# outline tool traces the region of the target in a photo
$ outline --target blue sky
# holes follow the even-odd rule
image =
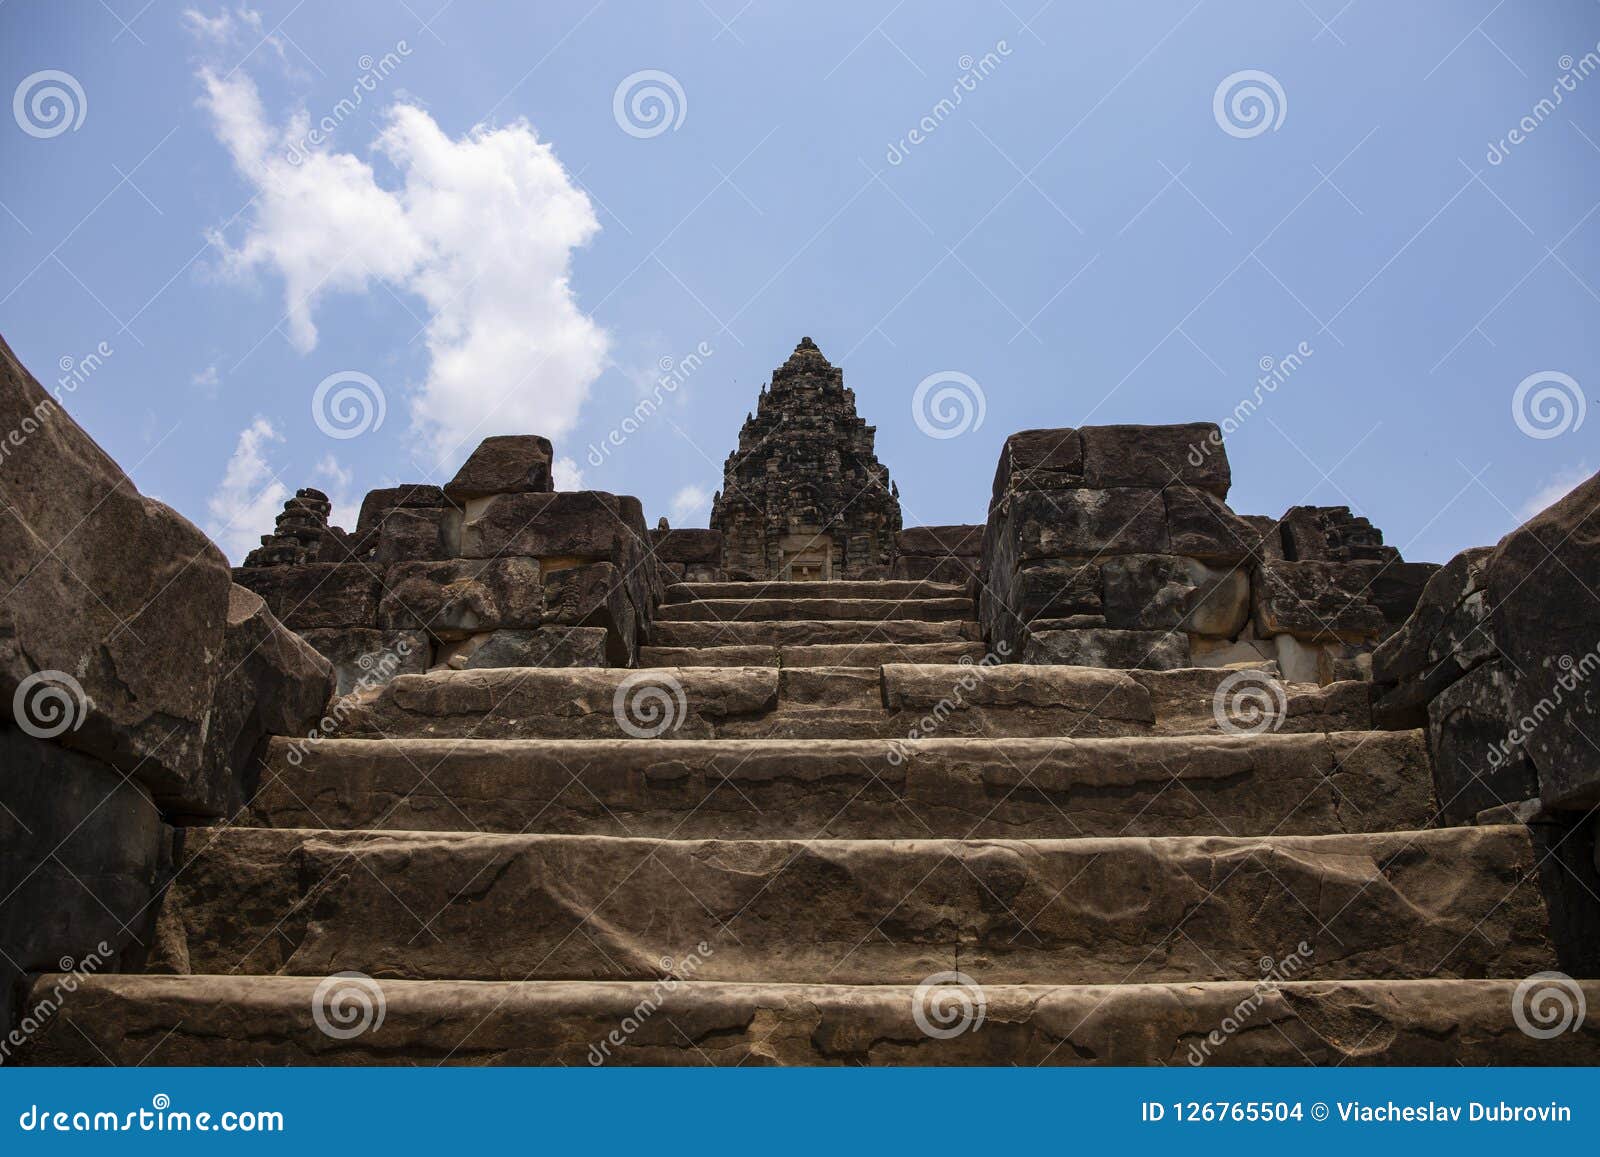
[[[12,0],[0,7],[0,66],[14,115],[0,124],[0,331],[42,381],[104,345],[111,352],[72,388],[67,407],[141,485],[210,530],[237,558],[294,486],[318,484],[348,509],[370,487],[444,478],[489,433],[546,432],[583,486],[641,495],[649,518],[699,526],[757,388],[806,333],[842,368],[902,495],[907,524],[980,521],[1000,442],[1018,428],[1223,419],[1259,397],[1228,438],[1236,511],[1275,514],[1296,503],[1351,504],[1414,559],[1438,560],[1499,535],[1600,464],[1600,416],[1576,422],[1600,389],[1600,142],[1599,7],[1592,3],[1161,2],[1132,5],[1005,3],[496,3],[389,0],[331,4]],[[593,454],[663,372],[708,350],[621,445]],[[954,392],[944,426],[912,405],[929,375]],[[1262,364],[1293,366],[1262,392]]]

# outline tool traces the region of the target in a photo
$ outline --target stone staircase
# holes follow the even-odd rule
[[[636,670],[515,668],[404,675],[342,710],[336,739],[272,742],[258,795],[236,826],[186,829],[149,973],[82,978],[22,1059],[31,1063],[1009,1064],[1597,1063],[1600,1033],[1591,1028],[1538,1040],[1512,1016],[1519,980],[1558,966],[1527,827],[1440,827],[1421,733],[1372,731],[1366,684],[1280,685],[1264,673],[1198,669],[1155,672],[993,663],[962,589],[928,582],[686,583],[668,589]],[[1277,701],[1271,730],[1242,735],[1218,707],[1243,679]],[[34,1001],[61,978],[36,978]]]

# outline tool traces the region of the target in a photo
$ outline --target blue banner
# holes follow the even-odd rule
[[[887,1069],[797,1070],[259,1069],[0,1069],[0,1146],[9,1153],[49,1152],[92,1145],[113,1152],[163,1151],[186,1145],[357,1152],[433,1152],[503,1142],[521,1151],[683,1151],[736,1148],[781,1154],[895,1153],[920,1145],[993,1149],[1033,1143],[1046,1153],[1112,1143],[1118,1152],[1182,1152],[1185,1145],[1292,1144],[1294,1154],[1413,1150],[1420,1144],[1447,1144],[1452,1155],[1550,1141],[1592,1143],[1600,1110],[1596,1069]]]

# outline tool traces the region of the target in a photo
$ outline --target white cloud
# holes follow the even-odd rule
[[[240,435],[219,487],[208,501],[209,521],[206,530],[236,565],[257,545],[261,536],[271,531],[276,517],[290,494],[288,487],[276,479],[265,452],[266,445],[283,438],[266,418],[258,416]]]
[[[697,485],[687,485],[678,490],[671,500],[670,509],[670,523],[674,525],[688,525],[688,520],[708,508],[711,497],[710,492],[704,487]]]
[[[366,292],[377,281],[418,296],[427,313],[428,376],[411,397],[412,422],[445,474],[485,437],[497,433],[539,433],[556,439],[570,431],[607,358],[607,336],[577,305],[569,283],[571,254],[600,228],[589,200],[526,121],[499,128],[480,126],[452,140],[424,110],[404,104],[392,106],[375,146],[402,178],[397,189],[380,187],[371,166],[352,153],[296,149],[311,127],[303,108],[281,128],[270,122],[253,81],[241,71],[226,77],[206,68],[200,73],[216,134],[257,196],[244,238],[234,247],[217,238],[227,267],[240,275],[270,270],[283,278],[290,341],[304,353],[317,344],[314,316],[320,300],[333,292]]]
[[[552,464],[552,481],[555,490],[560,491],[578,490],[583,488],[583,472],[572,457],[563,456],[555,459]]]
[[[1519,511],[1519,518],[1526,520],[1557,502],[1594,473],[1585,461],[1576,466],[1559,471],[1547,480],[1542,487],[1527,500]]]

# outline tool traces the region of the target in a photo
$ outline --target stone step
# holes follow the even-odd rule
[[[740,666],[822,667],[841,666],[876,667],[886,664],[950,664],[981,661],[988,651],[984,643],[978,642],[949,642],[945,643],[857,643],[824,645],[677,647],[644,646],[640,650],[639,667]]]
[[[188,829],[178,857],[185,865],[168,889],[152,971],[319,975],[345,970],[405,979],[550,980],[653,979],[661,959],[707,944],[697,979],[807,983],[919,983],[931,973],[959,969],[990,983],[1103,984],[1256,979],[1260,960],[1293,951],[1304,960],[1298,979],[1509,978],[1556,967],[1527,827],[1478,827],[1358,835],[1017,840],[661,840],[576,836],[345,832],[227,828]]]
[[[336,702],[321,734],[340,738],[610,739],[1019,737],[1214,733],[1235,719],[1219,707],[1238,672],[1206,668],[1156,672],[1054,666],[889,664],[873,668],[670,667],[630,670],[595,668],[504,668],[403,675],[376,689]],[[1368,684],[1283,685],[1252,671],[1247,684],[1282,705],[1272,729],[1285,732],[1369,730]]]
[[[907,620],[920,622],[965,621],[973,614],[973,602],[966,598],[918,598],[896,599],[855,598],[765,598],[721,599],[662,604],[656,608],[655,622],[735,622],[844,620],[861,621]]]
[[[680,603],[704,600],[789,599],[836,599],[900,600],[914,598],[965,598],[965,589],[962,585],[924,580],[848,580],[821,582],[693,582],[673,584],[666,589],[665,602]]]
[[[17,1059],[23,1065],[217,1066],[280,1065],[863,1065],[1300,1065],[1393,1064],[1443,1066],[1600,1064],[1600,1023],[1593,1017],[1547,1040],[1522,1032],[1512,1014],[1519,996],[1514,980],[1288,980],[1271,987],[1246,982],[1083,986],[1017,986],[988,983],[980,972],[961,984],[939,987],[694,983],[665,973],[647,982],[506,982],[367,980],[360,978],[100,975],[80,981]],[[54,999],[67,977],[47,975],[33,980],[30,1005]],[[1600,981],[1576,982],[1589,1008],[1600,1007]]]
[[[656,621],[650,626],[649,641],[652,645],[674,647],[848,645],[876,642],[908,644],[983,641],[981,626],[972,620],[928,622],[892,619],[883,621],[839,620],[827,621],[712,622]]]
[[[666,740],[648,744],[617,740],[328,740],[305,747],[278,738],[267,749],[261,788],[245,821],[260,827],[498,832],[681,838],[1065,838],[1077,836],[1280,835],[1416,829],[1432,823],[1431,779],[1421,731],[1365,733],[1091,739],[765,740]]]

